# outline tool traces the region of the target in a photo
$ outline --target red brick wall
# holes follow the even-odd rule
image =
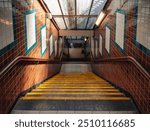
[[[6,74],[2,77],[0,79],[0,113],[8,113],[8,112],[12,106],[18,95],[20,93],[25,90],[55,74],[59,72],[60,66],[59,64],[44,65],[30,65],[19,63],[17,65]],[[0,71],[1,71],[12,61],[17,57],[20,56],[26,56],[25,45],[25,43],[24,16],[25,11],[29,10],[30,9],[35,9],[36,11],[37,34],[37,43],[33,50],[27,55],[27,56],[37,58],[41,58],[41,54],[40,39],[40,28],[45,24],[45,11],[38,0],[34,0],[32,4],[30,5],[27,4],[27,0],[22,0],[19,2],[14,0],[13,3],[13,8],[16,13],[15,20],[16,18],[15,29],[16,33],[16,37],[15,41],[17,42],[16,46],[8,51],[0,57]],[[47,34],[48,40],[49,38],[51,33],[53,33],[55,39],[59,38],[58,37],[58,31],[55,27],[50,20],[47,20]],[[47,49],[47,50],[43,57],[42,58],[44,59],[53,59],[53,56],[50,58],[49,53],[49,43]]]
[[[139,48],[135,45],[136,27],[135,22],[136,24],[136,11],[137,7],[135,5],[137,4],[135,0],[124,0],[124,4],[122,0],[110,0],[110,1],[107,7],[106,5],[105,12],[109,13],[108,14],[107,16],[99,27],[99,28],[95,30],[95,37],[99,38],[99,34],[101,34],[103,38],[103,54],[101,57],[99,53],[99,57],[98,59],[110,58],[114,57],[129,56],[133,56],[150,74],[150,56],[144,52]],[[128,63],[119,63],[115,64],[111,63],[110,64],[106,63],[108,64],[99,64],[93,65],[93,71],[97,74],[101,76],[127,91],[131,94],[142,113],[150,113],[150,100],[149,102],[150,96],[150,80],[144,77],[132,64]],[[117,10],[118,9],[122,9],[126,11],[127,12],[126,19],[126,33],[125,46],[125,50],[126,51],[122,52],[116,47],[115,42],[115,10]],[[106,52],[105,45],[105,30],[106,24],[110,26],[111,30],[111,44],[110,55]]]
[[[130,56],[134,57],[137,61],[141,63],[148,72],[150,72],[150,56],[144,52],[136,46],[135,45],[135,39],[136,33],[135,35],[136,30],[136,26],[135,24],[137,20],[136,15],[136,11],[137,7],[134,5],[138,5],[137,4],[136,0],[125,0],[125,3],[121,2],[123,0],[116,0],[118,1],[112,0],[109,5],[105,10],[105,12],[109,12],[108,13],[107,17],[104,20],[100,26],[95,32],[96,37],[99,38],[99,34],[101,34],[103,38],[103,54],[102,58],[114,57],[125,56]],[[115,43],[115,10],[118,10],[116,9],[121,9],[126,11],[127,15],[126,16],[126,31],[125,48],[125,52],[123,53],[119,50],[118,49],[114,43]],[[105,44],[105,30],[106,24],[110,26],[111,30],[111,48],[110,55],[109,57],[107,53],[106,54],[106,50],[104,46]],[[99,57],[101,58],[100,55]],[[118,4],[119,3],[121,4]]]

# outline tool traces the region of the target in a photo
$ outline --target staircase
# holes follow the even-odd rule
[[[61,73],[52,78],[48,80],[42,84],[37,88],[26,94],[21,100],[129,100],[131,99],[127,97],[117,89],[114,88],[114,87],[104,80],[98,77],[92,73]]]
[[[52,78],[44,82],[38,87],[27,93],[25,96],[21,97],[15,106],[12,112],[13,113],[30,113],[30,111],[34,111],[31,113],[43,113],[47,110],[47,113],[76,113],[86,113],[84,112],[91,113],[137,113],[137,111],[134,105],[129,97],[128,97],[122,92],[103,79],[97,76],[91,72],[69,72],[67,73],[60,73]]]

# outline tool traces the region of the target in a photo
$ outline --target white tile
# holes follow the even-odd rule
[[[102,45],[103,39],[102,41],[102,36],[100,34],[99,39],[99,51],[102,56]]]
[[[150,1],[147,1],[145,2],[141,0],[138,0],[140,1],[138,2],[143,4],[139,4],[138,9],[138,18],[137,29],[136,38],[137,38],[136,40],[145,47],[149,49],[150,49],[150,46],[149,45],[146,37],[148,37],[145,35],[148,35],[149,37],[150,31],[147,27],[149,27],[150,20],[147,14],[150,14],[146,12],[148,11],[149,13],[149,10],[146,10],[150,8]]]
[[[27,42],[28,48],[29,50],[31,46],[32,48],[32,46],[36,41],[36,36],[35,21],[35,15],[34,17],[35,13],[31,13],[33,14],[26,15],[26,23],[27,37]]]
[[[125,23],[125,15],[120,13],[117,13],[116,16],[116,42],[123,50],[124,42],[124,37]]]
[[[107,26],[106,29],[106,30],[105,34],[106,32],[105,36],[106,34],[105,39],[105,47],[108,53],[110,53],[110,36],[111,38],[110,34],[110,30]]]

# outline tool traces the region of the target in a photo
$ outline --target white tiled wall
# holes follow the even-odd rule
[[[137,25],[137,29],[136,40],[145,47],[149,49],[150,49],[150,0],[139,0],[138,7],[138,16]]]
[[[115,31],[116,37],[115,41],[121,48],[122,50],[124,47],[124,40],[125,30],[124,32],[125,28],[125,14],[124,14],[117,12],[116,15],[116,33]]]
[[[102,36],[100,34],[99,39],[99,51],[102,56]]]
[[[50,57],[53,52],[53,35],[51,35],[50,38]]]
[[[47,47],[46,44],[46,25],[43,29],[42,27],[41,34],[41,41],[42,43],[41,42],[42,46],[42,54],[43,54]]]
[[[56,39],[55,42],[55,57],[57,54],[57,44],[58,44]]]
[[[59,38],[59,54],[60,56],[63,46],[62,48],[63,44],[62,42],[63,42],[62,38]]]
[[[0,49],[2,49],[13,42],[14,42],[14,38],[13,27],[13,19],[12,8],[12,4],[11,0],[0,0]]]
[[[110,53],[110,30],[107,26],[106,28],[106,30],[105,34],[106,32],[105,36],[106,34],[105,39],[105,47],[108,53]]]
[[[26,33],[27,37],[27,50],[29,50],[36,42],[36,31],[35,24],[36,22],[35,17],[35,13],[30,14],[26,15],[26,31],[27,35]]]

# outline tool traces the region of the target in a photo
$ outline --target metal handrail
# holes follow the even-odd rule
[[[93,64],[97,64],[110,63],[116,63],[125,62],[129,62],[133,64],[144,76],[150,80],[150,75],[148,71],[144,69],[144,67],[134,58],[130,56],[119,57],[105,58],[107,59],[95,60],[92,56],[91,54],[91,57]]]
[[[61,63],[62,55],[61,53],[60,59],[55,61],[55,60],[46,59],[36,58],[29,57],[25,56],[19,56],[16,58],[9,64],[0,72],[0,78],[1,78],[7,73],[16,65],[20,62],[22,62],[28,64],[57,64]]]
[[[17,64],[20,62],[24,62],[30,64],[57,64],[61,63],[62,56],[62,54],[59,60],[60,61],[54,61],[53,59],[53,61],[48,59],[34,58],[24,56],[20,56],[16,58],[7,66],[0,72],[0,78],[2,77],[8,72]],[[132,57],[130,56],[127,56],[123,57],[116,57],[107,59],[97,60],[92,59],[93,63],[96,64],[107,63],[111,63],[130,62],[144,75],[149,79],[150,79],[150,75],[142,66],[139,62]]]

